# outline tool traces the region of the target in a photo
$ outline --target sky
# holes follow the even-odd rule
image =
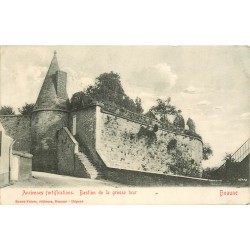
[[[203,167],[208,167],[220,166],[225,153],[233,153],[249,138],[250,110],[250,47],[246,46],[2,46],[0,56],[0,105],[10,105],[16,109],[27,103],[35,103],[55,50],[57,54],[60,70],[67,72],[68,76],[67,88],[69,96],[76,92],[81,90],[94,83],[96,77],[105,72],[113,71],[120,74],[122,85],[127,95],[134,99],[138,96],[142,101],[142,106],[146,112],[155,103],[158,98],[166,99],[170,96],[172,104],[182,111],[185,121],[190,117],[196,123],[196,130],[202,137],[204,143],[208,143],[212,147],[213,155],[209,160],[203,162]]]

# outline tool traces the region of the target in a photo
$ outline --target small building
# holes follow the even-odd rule
[[[1,123],[0,124],[0,187],[5,186],[10,184],[10,173],[11,169],[12,151],[13,139],[6,135],[5,131]]]
[[[12,148],[15,142],[11,137],[7,136],[5,130],[2,125],[0,122],[0,187],[3,187],[9,185],[13,181],[17,181],[26,180],[32,177],[32,155],[26,152],[24,152],[12,150]]]
[[[11,174],[11,181],[18,181],[27,180],[31,178],[32,176],[32,157],[34,157],[30,154],[25,152],[14,151],[13,149],[12,155]]]

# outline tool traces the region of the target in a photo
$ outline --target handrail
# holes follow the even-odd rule
[[[243,145],[239,147],[232,156],[233,159],[238,162],[239,161],[243,160],[250,152],[250,137],[246,142],[242,144]]]
[[[246,140],[232,155],[232,160],[233,158],[235,162],[241,162],[249,153],[250,155],[250,138]],[[226,162],[225,162],[220,166],[223,167],[226,165]]]

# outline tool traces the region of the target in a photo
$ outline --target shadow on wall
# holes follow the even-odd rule
[[[145,186],[143,187],[152,186],[158,187],[163,186],[217,186],[221,184],[221,180],[212,180],[197,178],[187,177],[183,176],[167,175],[155,173],[150,173],[139,171],[133,171],[121,169],[107,168],[105,171],[105,178],[108,180],[124,184],[130,186]]]
[[[13,150],[21,151],[30,153],[31,143],[31,133],[30,135],[31,127],[31,122],[30,117],[26,116],[18,115],[7,115],[5,116],[0,116],[0,121],[5,130],[6,134],[15,140],[15,144],[13,146]]]

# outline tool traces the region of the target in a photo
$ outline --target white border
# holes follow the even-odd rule
[[[241,0],[233,1],[201,1],[196,0],[182,1],[178,0],[172,1],[137,1],[133,0],[121,1],[113,0],[99,1],[95,0],[89,1],[55,1],[9,0],[0,2],[0,44],[107,44],[111,45],[118,44],[149,45],[153,44],[184,45],[250,45],[250,36],[249,27],[250,19],[248,1]],[[123,206],[51,207],[40,207],[0,206],[0,243],[3,248],[50,249],[152,249],[236,249],[249,245],[249,212],[248,207],[235,206]]]

